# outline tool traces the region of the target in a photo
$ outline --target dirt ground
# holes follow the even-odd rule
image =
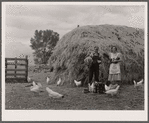
[[[144,88],[143,86],[138,89],[138,90],[132,85],[122,85],[119,90],[119,94],[118,95],[113,97],[109,95],[104,94],[92,93],[83,93],[84,87],[73,87],[69,88],[65,86],[56,86],[56,84],[51,84],[47,85],[46,81],[46,77],[49,76],[50,78],[51,74],[50,72],[45,73],[44,71],[43,71],[39,73],[33,73],[31,70],[29,73],[30,78],[31,78],[37,82],[39,82],[43,85],[42,90],[43,91],[38,94],[34,94],[34,93],[30,91],[30,87],[24,87],[26,86],[30,84],[31,83],[6,83],[6,89],[5,87],[6,92],[5,105],[6,110],[9,109],[13,109],[27,110],[25,109],[34,110],[48,110],[52,109],[57,110],[144,110]],[[64,95],[64,98],[55,99],[48,96],[48,94],[44,88],[48,87],[54,91]]]

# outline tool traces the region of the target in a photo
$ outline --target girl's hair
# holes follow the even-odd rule
[[[111,48],[111,52],[112,51],[114,47],[115,47],[116,52],[117,51],[117,47],[115,46],[112,46]]]

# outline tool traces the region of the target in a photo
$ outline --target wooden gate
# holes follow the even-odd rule
[[[25,57],[27,58],[5,58],[5,78],[6,80],[10,79],[13,80],[11,79],[25,80],[27,83],[28,71],[28,56]]]

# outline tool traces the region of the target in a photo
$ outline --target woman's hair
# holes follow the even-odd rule
[[[115,47],[116,52],[117,51],[117,47],[115,46],[112,46],[111,49],[112,52],[114,47]]]

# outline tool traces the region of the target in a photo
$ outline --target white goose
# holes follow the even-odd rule
[[[37,85],[41,88],[42,88],[42,84],[38,82]]]
[[[112,89],[105,92],[107,94],[109,94],[113,96],[116,95],[120,86],[119,85],[114,89]]]
[[[134,87],[137,87],[142,85],[143,83],[143,78],[141,81],[137,82],[135,80],[133,81],[134,83]]]
[[[51,81],[50,80],[48,76],[46,80],[47,84]]]
[[[58,87],[61,83],[61,78],[59,78],[59,80],[57,81],[57,85]]]
[[[110,90],[111,84],[108,86],[105,84],[105,91],[106,91]]]
[[[33,81],[32,84],[34,86],[37,84]]]
[[[78,81],[74,80],[74,82],[78,88],[81,84],[81,81]]]
[[[89,82],[88,85],[89,92],[91,92],[91,86]]]
[[[33,86],[30,87],[30,91],[38,93],[36,92],[39,92],[41,87],[42,87],[41,83],[37,83],[37,85],[33,80]]]
[[[55,92],[49,88],[47,86],[46,89],[47,93],[48,91],[49,97],[56,98],[64,98],[64,96],[63,95],[56,92]]]
[[[95,83],[94,82],[90,85],[89,83],[90,88],[89,86],[89,91],[92,92],[93,92],[95,87]]]
[[[33,81],[29,76],[27,79],[28,82],[32,82]]]

